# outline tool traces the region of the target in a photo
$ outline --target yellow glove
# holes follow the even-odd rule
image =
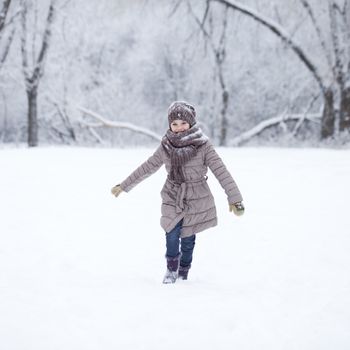
[[[118,197],[123,190],[122,190],[120,185],[119,184],[115,186],[111,189],[111,193],[116,197]]]
[[[235,215],[240,216],[242,216],[243,215],[245,210],[244,206],[242,202],[236,202],[238,203],[230,204],[229,207],[231,213],[233,211]]]

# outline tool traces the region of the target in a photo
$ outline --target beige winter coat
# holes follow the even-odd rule
[[[161,211],[162,216],[160,221],[162,228],[169,233],[182,218],[183,224],[181,232],[181,237],[187,237],[217,225],[217,218],[216,209],[213,196],[208,186],[206,174],[209,167],[225,191],[230,204],[242,201],[242,196],[236,184],[231,175],[209,141],[198,148],[197,155],[184,165],[184,173],[186,182],[179,184],[167,179],[161,191],[162,202]],[[143,180],[155,172],[164,164],[168,173],[170,172],[170,160],[161,144],[153,155],[139,167],[127,178],[120,184],[123,191],[127,192]]]

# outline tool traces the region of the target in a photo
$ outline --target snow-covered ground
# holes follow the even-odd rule
[[[242,149],[217,149],[240,187],[245,199],[246,215],[240,219],[229,213],[225,194],[211,173],[208,180],[215,197],[219,216],[219,226],[198,234],[190,280],[163,286],[165,239],[159,224],[160,210],[160,192],[166,172],[163,168],[130,192],[114,199],[109,188],[122,180],[153,152],[149,149],[100,149],[41,148],[37,149],[0,149],[0,350],[164,350],[187,349],[346,350],[350,349],[350,184],[350,150]]]

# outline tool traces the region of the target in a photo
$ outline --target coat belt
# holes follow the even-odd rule
[[[173,181],[168,178],[168,181],[175,185],[179,186],[179,188],[177,192],[176,201],[176,213],[179,214],[184,210],[184,200],[187,190],[187,185],[191,183],[197,183],[201,182],[206,181],[208,177],[206,176],[204,177],[199,179],[193,180],[188,180],[184,182],[180,183],[177,183]]]

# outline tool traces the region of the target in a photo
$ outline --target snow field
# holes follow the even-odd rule
[[[350,348],[350,235],[348,213],[350,152],[345,150],[244,148],[240,149],[217,149],[240,187],[245,200],[246,214],[239,219],[229,212],[225,194],[210,171],[208,180],[216,201],[220,226],[198,234],[193,264],[188,281],[180,281],[173,285],[161,285],[165,268],[165,238],[159,225],[160,209],[160,191],[166,175],[163,168],[128,193],[115,198],[109,192],[111,187],[125,178],[152,153],[153,149],[123,149],[39,148],[35,149],[4,149],[0,151],[0,214],[0,343],[3,350],[153,349],[269,349],[346,350]]]

